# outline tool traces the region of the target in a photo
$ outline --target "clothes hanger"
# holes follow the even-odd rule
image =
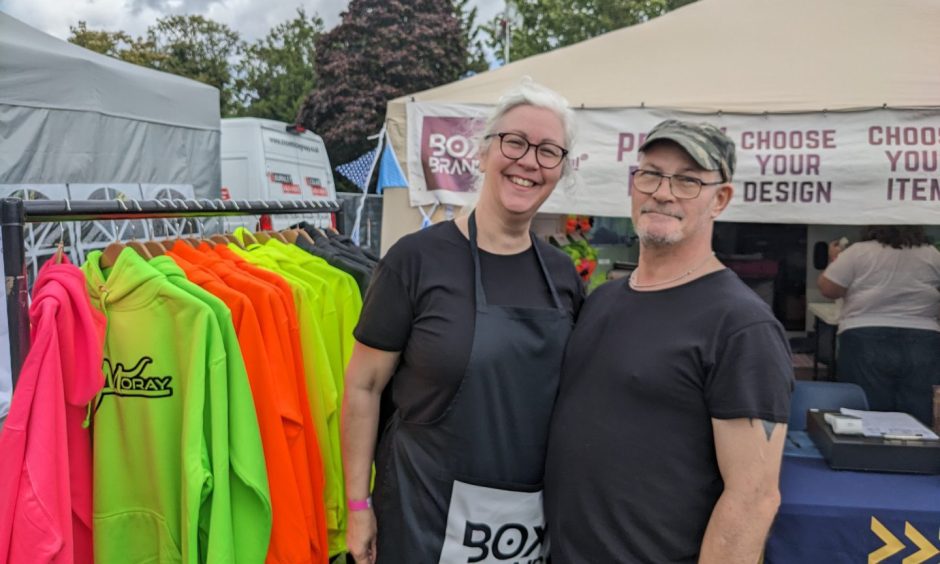
[[[64,256],[64,247],[65,225],[62,221],[59,223],[60,235],[53,258],[54,260],[54,264],[61,264]],[[68,212],[71,212],[70,203],[69,199],[65,199],[65,204]]]
[[[316,245],[314,240],[305,230],[301,229],[297,229],[298,239],[302,239],[306,241],[311,245],[315,246]]]
[[[60,228],[62,231],[60,238],[57,244],[55,253],[54,254],[54,264],[61,264],[63,259],[64,253],[64,225],[60,224]]]
[[[148,248],[153,256],[162,256],[168,251],[169,251],[172,245],[167,237],[161,240],[157,239],[157,229],[155,228],[154,219],[149,219],[151,240],[144,243]],[[162,220],[165,230],[164,236],[169,233],[169,223],[164,217]],[[166,207],[164,203],[160,200],[155,200],[158,205],[162,208]]]
[[[222,240],[216,240],[217,243],[225,245],[234,244],[240,248],[244,249],[244,246],[240,240],[233,235],[231,227],[229,226],[227,216],[223,220],[223,228],[225,232],[218,235]],[[240,211],[240,208],[236,200],[230,200],[236,211]],[[220,206],[224,206],[221,199],[220,201]]]
[[[140,256],[146,260],[149,260],[153,258],[153,256],[149,251],[145,245],[141,242],[135,239],[125,244],[125,246],[133,249]]]
[[[243,242],[242,246],[243,248],[250,244],[260,244],[258,240],[253,233],[247,230],[242,232]]]
[[[281,232],[275,231],[268,231],[264,233],[271,237],[269,238],[275,239],[283,243],[288,244],[288,240],[286,238]]]
[[[145,247],[151,255],[153,257],[161,256],[165,254],[167,250],[161,242],[154,240],[143,241],[144,248]]]
[[[103,269],[113,267],[122,251],[126,248],[125,244],[117,238],[105,247],[99,260],[99,266]],[[119,199],[118,201],[122,208],[127,209],[124,201]],[[119,235],[115,227],[114,236],[117,237]]]
[[[119,241],[115,241],[111,243],[104,249],[99,261],[99,266],[103,269],[113,267],[122,251],[124,250],[125,246],[123,242]]]
[[[193,245],[182,236],[184,218],[178,216],[178,221],[170,221],[174,218],[168,218],[164,219],[167,227],[167,238],[164,244],[166,247],[172,249],[173,246],[179,242],[191,246]],[[167,205],[173,208],[174,211],[180,209],[177,205],[176,200],[172,199],[167,199]]]
[[[146,240],[140,241],[150,256],[150,258],[163,255],[165,252],[165,248],[158,242],[154,240],[154,229],[153,218],[148,218],[150,219],[142,220],[145,232]],[[137,206],[138,210],[142,212],[142,208],[140,202],[136,199],[131,201]]]

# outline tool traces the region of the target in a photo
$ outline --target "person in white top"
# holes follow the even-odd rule
[[[845,298],[838,330],[838,380],[857,383],[866,391],[871,409],[879,411],[900,411],[912,414],[927,425],[932,423],[932,385],[940,385],[940,251],[930,244],[922,228],[917,226],[869,226],[862,241],[843,250],[836,242],[830,245],[830,264],[817,280],[818,285],[825,298]]]

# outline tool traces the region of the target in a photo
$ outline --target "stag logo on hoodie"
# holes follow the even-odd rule
[[[144,374],[146,369],[154,361],[149,357],[143,357],[132,368],[125,368],[123,363],[112,364],[109,359],[104,359],[103,369],[105,377],[105,384],[101,392],[101,398],[107,395],[114,395],[126,397],[138,397],[151,399],[169,397],[173,395],[172,376],[148,376]]]

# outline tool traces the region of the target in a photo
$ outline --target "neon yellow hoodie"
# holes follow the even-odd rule
[[[226,399],[227,359],[218,320],[209,306],[176,286],[128,247],[120,254],[112,269],[105,271],[100,267],[101,252],[92,252],[83,266],[92,303],[108,317],[104,367],[106,385],[93,404],[94,516],[95,562],[105,563],[182,562],[233,562],[243,547],[232,534],[230,489],[227,457],[228,447],[227,429],[214,428]]]

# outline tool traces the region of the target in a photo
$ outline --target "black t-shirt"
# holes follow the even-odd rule
[[[711,419],[755,418],[786,423],[793,380],[790,353],[785,333],[767,305],[727,268],[677,287],[654,292],[636,292],[623,279],[601,286],[587,300],[567,346],[559,394],[550,430],[545,479],[545,506],[554,564],[594,562],[696,562],[710,514],[724,487],[715,454]]]
[[[475,324],[474,268],[469,242],[452,221],[437,224],[401,239],[389,251],[379,264],[365,298],[362,313],[354,335],[359,342],[377,349],[402,352],[399,365],[391,381],[393,402],[405,420],[426,422],[440,416],[458,389],[469,360]],[[523,253],[512,255],[496,255],[480,250],[483,285],[488,302],[494,305],[511,305],[527,307],[554,307],[550,291],[531,247]],[[583,300],[583,287],[569,257],[546,243],[537,240],[541,254],[564,307],[575,319]]]

